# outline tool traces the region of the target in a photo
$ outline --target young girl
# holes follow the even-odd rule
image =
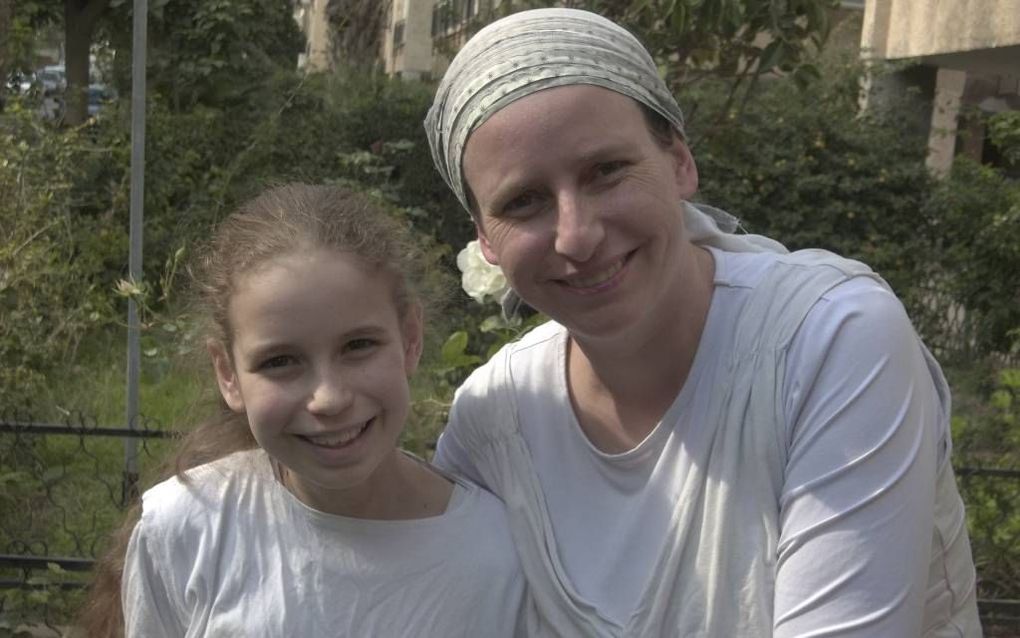
[[[144,493],[140,518],[129,535],[122,571],[123,620],[126,636],[514,636],[524,599],[524,584],[499,500],[471,484],[448,477],[395,447],[409,412],[408,376],[415,370],[422,350],[422,307],[425,273],[412,240],[399,224],[356,194],[338,188],[289,184],[264,193],[221,224],[198,270],[198,293],[212,321],[207,345],[224,405],[223,417],[198,429],[184,444],[175,475]],[[86,628],[89,636],[115,634],[102,601],[118,583],[115,563],[112,574],[98,575]]]

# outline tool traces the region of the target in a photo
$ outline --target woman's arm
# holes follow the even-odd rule
[[[898,299],[875,283],[861,278],[835,288],[809,314],[788,351],[785,391],[788,457],[780,505],[780,532],[776,575],[774,631],[775,638],[818,636],[905,637],[921,635],[934,522],[936,471],[947,422],[916,336]]]

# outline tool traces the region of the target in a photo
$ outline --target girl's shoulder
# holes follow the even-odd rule
[[[267,456],[261,449],[254,449],[234,453],[206,464],[187,470],[183,476],[175,475],[146,490],[142,496],[142,519],[148,528],[176,530],[186,526],[193,526],[220,516],[226,503],[236,503],[243,493],[251,493],[251,488],[272,479],[272,469]]]

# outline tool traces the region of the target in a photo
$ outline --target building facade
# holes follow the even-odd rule
[[[511,0],[393,0],[382,54],[384,67],[389,74],[416,78],[441,76],[455,53],[479,27],[510,7]]]
[[[913,88],[924,104],[910,118],[929,133],[929,167],[936,173],[945,173],[959,152],[985,162],[995,150],[985,143],[981,118],[960,118],[966,112],[992,113],[1020,109],[1020,0],[843,0],[833,14],[837,18],[863,11],[860,30],[860,56],[868,60],[903,61],[903,71],[880,80],[881,86],[869,86],[868,103],[881,102],[881,94],[902,94]],[[441,76],[455,52],[481,25],[509,11],[513,0],[389,0],[381,39],[380,64],[387,74],[414,79],[427,79]],[[295,16],[309,40],[304,66],[315,71],[327,70],[331,64],[327,12],[328,0],[295,0]]]
[[[961,153],[980,161],[994,161],[994,149],[987,144],[981,117],[961,118],[964,113],[991,114],[1007,110],[1020,110],[1020,0],[867,0],[861,34],[862,56],[866,59],[910,62],[912,67],[890,81],[919,87],[932,103],[929,131],[928,167],[937,174],[944,174],[951,166],[954,157]]]

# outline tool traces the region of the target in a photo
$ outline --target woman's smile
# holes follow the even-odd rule
[[[584,294],[597,293],[615,286],[623,279],[625,267],[633,253],[632,252],[619,259],[612,262],[607,266],[596,269],[588,269],[584,272],[557,280],[572,291]]]

